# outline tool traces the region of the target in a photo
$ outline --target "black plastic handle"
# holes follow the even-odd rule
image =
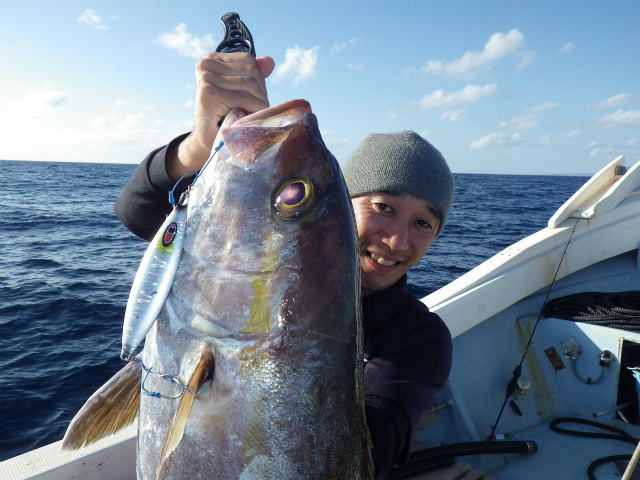
[[[221,18],[221,22],[225,32],[224,38],[216,48],[216,52],[226,53],[239,51],[251,53],[255,58],[256,54],[252,36],[245,24],[241,21],[238,13],[234,12],[225,13]]]

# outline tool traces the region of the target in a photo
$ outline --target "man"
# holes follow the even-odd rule
[[[432,408],[435,396],[444,386],[450,370],[452,345],[449,331],[439,317],[429,312],[426,306],[405,291],[406,273],[421,259],[444,226],[453,200],[453,177],[441,153],[413,131],[389,134],[372,134],[363,141],[346,164],[344,173],[354,209],[360,246],[365,367],[364,372],[364,388],[367,423],[372,436],[374,462],[377,480],[383,478],[393,466],[406,461],[412,435],[422,415]],[[251,113],[268,106],[265,78],[273,71],[274,63],[270,57],[255,58],[245,53],[210,53],[196,66],[197,88],[194,131],[173,140],[166,146],[151,152],[137,169],[115,205],[116,214],[133,233],[150,241],[171,208],[167,201],[167,193],[181,175],[191,170],[199,170],[208,157],[221,120],[234,108],[239,107]]]

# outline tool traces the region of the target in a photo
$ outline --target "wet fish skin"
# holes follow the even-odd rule
[[[240,111],[228,116],[219,134],[225,145],[191,191],[183,252],[173,286],[160,316],[148,334],[141,359],[155,370],[178,375],[186,384],[204,360],[207,371],[189,408],[188,417],[167,452],[167,436],[180,421],[175,415],[182,400],[141,396],[139,420],[138,478],[362,479],[370,476],[369,446],[362,396],[362,363],[357,240],[349,199],[336,161],[323,144],[315,118],[307,102],[300,100],[274,107],[243,118]],[[150,375],[146,388],[156,391],[167,391],[167,382]]]

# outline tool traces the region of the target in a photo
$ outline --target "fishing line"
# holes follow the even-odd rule
[[[176,208],[176,204],[174,194],[175,190],[185,177],[190,175],[195,174],[195,177],[185,192],[184,191],[178,202],[178,206],[183,206],[186,199],[185,194],[189,189],[193,187],[198,179],[216,154],[222,147],[225,143],[222,141],[213,149],[209,157],[199,172],[192,170],[182,175],[169,193],[169,201],[172,206]]]
[[[490,439],[494,438],[495,432],[499,421],[503,413],[505,406],[516,390],[518,386],[517,382],[521,374],[523,363],[533,339],[534,334],[540,321],[542,315],[543,309],[546,304],[552,289],[554,285],[561,266],[576,229],[578,223],[581,219],[577,219],[574,225],[569,238],[566,244],[557,268],[548,289],[532,331],[520,361],[514,370],[513,375],[508,384],[507,387],[505,399],[491,431],[489,438]]]
[[[146,373],[141,385],[143,392],[149,396],[156,398],[170,398],[168,399],[178,398],[183,395],[185,391],[187,391],[195,396],[195,393],[182,382],[177,375],[168,374],[152,371],[152,367],[146,367],[140,358],[134,356],[131,360],[140,364],[140,365]],[[181,389],[180,393],[173,395],[168,395],[149,390],[145,387],[145,383],[150,374],[154,374],[167,381],[177,384]]]
[[[180,178],[175,184],[171,191],[170,191],[168,195],[170,204],[174,207],[176,207],[176,201],[175,203],[174,193],[176,189],[185,177],[192,174],[195,174],[197,180],[198,172],[194,170],[191,170],[180,177]],[[191,183],[190,187],[192,186],[195,181],[195,180]],[[182,196],[180,199],[180,204],[182,200]]]

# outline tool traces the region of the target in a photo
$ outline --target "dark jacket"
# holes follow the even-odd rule
[[[364,386],[366,417],[373,443],[373,454],[377,480],[383,478],[395,464],[401,464],[408,456],[411,437],[423,414],[432,409],[435,395],[443,389],[451,368],[452,346],[449,330],[438,316],[430,312],[424,304],[406,291],[406,275],[390,288],[364,297],[362,302],[364,341]],[[175,186],[165,170],[165,157],[168,145],[150,153],[138,167],[115,204],[115,212],[124,225],[135,234],[150,241],[171,209],[167,193]],[[173,139],[170,145],[175,147],[186,135]]]
[[[411,437],[423,415],[432,409],[436,394],[442,390],[450,372],[452,357],[452,346],[450,333],[443,321],[414,296],[406,292],[406,275],[395,284],[386,290],[368,295],[362,300],[365,362],[364,380],[365,405],[368,425],[374,441],[374,462],[376,466],[376,478],[395,464],[401,464],[406,460],[409,450]]]

